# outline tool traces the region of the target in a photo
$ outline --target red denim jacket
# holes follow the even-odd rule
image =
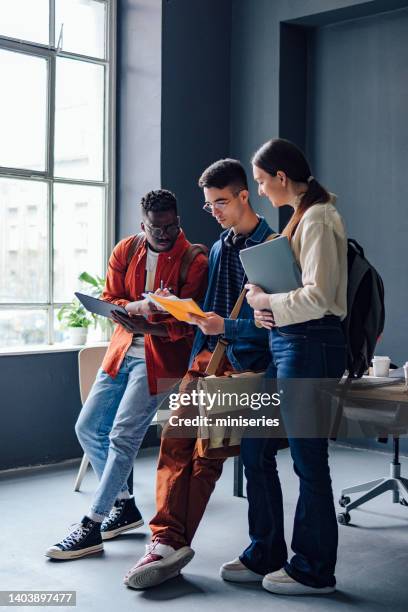
[[[186,373],[196,327],[176,320],[173,316],[153,315],[149,320],[158,320],[166,325],[169,337],[164,337],[145,334],[144,339],[146,364],[150,393],[155,394],[166,389],[165,379],[179,379]],[[140,244],[128,266],[127,261],[128,253],[133,240],[133,235],[120,241],[115,247],[109,260],[105,288],[101,298],[107,301],[123,306],[132,301],[143,299],[142,294],[145,290],[146,248],[146,239]],[[160,287],[160,281],[177,295],[182,298],[190,297],[197,301],[202,299],[207,288],[208,260],[202,253],[196,256],[189,268],[185,284],[181,288],[179,282],[179,271],[183,256],[190,244],[181,230],[171,250],[159,254],[154,284],[154,290]],[[133,334],[124,329],[121,325],[117,325],[114,332],[102,365],[103,370],[113,378],[117,375],[125,355],[132,342]]]

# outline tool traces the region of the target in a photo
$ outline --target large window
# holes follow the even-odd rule
[[[103,276],[107,255],[113,241],[113,212],[112,197],[114,186],[114,60],[115,0],[0,0],[0,349],[27,345],[54,344],[64,338],[56,321],[56,313],[63,304],[71,301],[75,290],[80,289],[78,275],[83,271]]]

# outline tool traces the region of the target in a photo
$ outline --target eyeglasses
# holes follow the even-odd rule
[[[224,210],[227,205],[241,193],[242,189],[234,193],[233,192],[233,197],[226,200],[223,200],[217,201],[213,203],[209,202],[205,202],[205,203],[202,208],[207,212],[212,214],[214,207],[217,207],[220,211]]]
[[[172,238],[176,236],[180,229],[179,223],[175,223],[171,224],[161,227],[151,226],[145,222],[144,224],[152,235],[152,237],[157,239],[161,237],[161,236],[165,234],[169,237]]]

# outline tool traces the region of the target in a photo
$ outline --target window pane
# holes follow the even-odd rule
[[[49,0],[0,0],[0,35],[38,43],[48,44],[49,38]]]
[[[102,253],[104,238],[103,230],[104,204],[104,188],[56,184],[54,190],[54,302],[69,302],[74,298],[73,293],[80,288],[79,274],[86,270],[92,275],[105,273],[102,269]]]
[[[103,180],[103,160],[104,144],[103,140],[104,132],[103,128],[104,118],[104,67],[80,61],[58,58],[57,63],[55,143],[55,175],[67,178],[78,178],[92,180]]]
[[[13,310],[0,310],[0,346],[3,348],[18,346],[44,344],[48,343],[47,310]]]
[[[105,4],[103,3],[91,0],[56,0],[56,44],[61,33],[60,43],[62,50],[90,56],[103,58],[105,55]]]
[[[58,320],[57,316],[59,308],[55,306],[53,324],[54,322],[54,343],[69,343],[69,333],[67,329],[62,329],[61,324]]]
[[[46,156],[47,87],[47,63],[45,59],[23,54],[0,50],[0,81],[1,85],[0,106],[0,166],[37,170],[45,170]]]
[[[45,183],[33,181],[4,178],[0,178],[0,302],[4,303],[23,302],[47,302],[47,187]]]

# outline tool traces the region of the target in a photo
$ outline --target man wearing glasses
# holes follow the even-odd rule
[[[120,241],[113,250],[109,262],[103,299],[125,307],[130,316],[115,314],[116,327],[102,365],[90,394],[83,407],[76,425],[77,436],[100,481],[89,511],[64,539],[46,551],[46,556],[58,559],[75,559],[103,550],[103,540],[111,539],[123,532],[141,526],[144,522],[127,485],[127,480],[140,446],[165,390],[161,381],[181,378],[185,374],[193,342],[194,327],[157,310],[142,294],[148,291],[163,293],[163,288],[171,289],[176,295],[201,300],[206,290],[208,261],[205,247],[189,244],[180,226],[175,195],[166,190],[150,191],[142,200],[142,233]],[[136,343],[136,336],[144,334],[145,359],[140,358]]]
[[[209,280],[203,308],[208,317],[191,317],[198,328],[195,338],[188,371],[182,382],[185,386],[195,376],[204,373],[219,338],[227,340],[226,356],[215,374],[220,375],[227,371],[265,370],[270,360],[267,331],[255,326],[253,310],[244,299],[237,319],[228,318],[246,282],[244,271],[239,258],[240,249],[258,244],[264,241],[272,232],[266,221],[258,216],[250,205],[246,173],[240,162],[232,159],[222,159],[205,170],[199,181],[199,185],[203,190],[205,199],[204,210],[211,214],[224,230],[219,239],[212,247],[209,258]],[[155,586],[178,574],[194,555],[191,544],[215,485],[222,472],[224,459],[200,457],[197,451],[196,439],[162,436],[156,483],[156,514],[151,521],[152,541],[146,548],[146,553],[126,575],[124,581],[126,585],[136,589]]]

